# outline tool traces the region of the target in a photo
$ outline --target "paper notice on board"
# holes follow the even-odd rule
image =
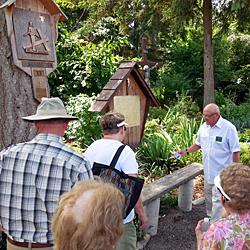
[[[140,97],[138,96],[115,96],[114,99],[114,111],[121,113],[125,116],[125,120],[128,124],[128,127],[140,126]]]

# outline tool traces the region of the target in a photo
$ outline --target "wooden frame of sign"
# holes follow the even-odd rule
[[[34,92],[34,98],[40,101],[44,94],[47,98],[49,95],[48,79],[47,77],[49,73],[56,69],[57,65],[55,50],[55,43],[57,39],[57,24],[59,20],[62,20],[67,18],[53,0],[7,0],[0,8],[5,10],[6,21],[7,25],[8,35],[10,37],[13,59],[15,65],[32,77],[33,88]]]
[[[40,102],[42,97],[49,97],[50,95],[49,87],[48,83],[48,79],[46,75],[46,72],[44,68],[32,68],[32,80],[33,88],[34,98]]]

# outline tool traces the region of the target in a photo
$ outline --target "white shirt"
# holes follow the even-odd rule
[[[202,153],[202,157],[204,168],[204,175],[208,183],[214,184],[214,178],[227,166],[232,162],[232,153],[240,151],[240,147],[239,142],[237,131],[234,125],[225,119],[220,117],[216,124],[212,127],[204,123],[198,131],[197,138],[195,144],[201,146]]]
[[[92,143],[87,149],[84,154],[84,155],[89,161],[92,167],[94,162],[101,163],[101,164],[110,165],[111,162],[118,148],[122,145],[123,145],[120,141],[111,139],[101,139]],[[132,149],[128,146],[126,146],[123,150],[116,164],[115,168],[127,174],[137,174],[139,166],[136,160],[135,155]],[[134,208],[129,214],[123,221],[124,224],[128,223],[134,219]]]

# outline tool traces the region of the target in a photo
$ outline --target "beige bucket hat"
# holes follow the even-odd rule
[[[29,121],[49,120],[50,119],[60,119],[77,120],[78,118],[74,116],[72,116],[68,114],[67,113],[64,105],[60,98],[56,97],[54,98],[42,98],[41,103],[38,105],[37,110],[35,115],[27,116],[26,117],[22,117],[22,119]]]

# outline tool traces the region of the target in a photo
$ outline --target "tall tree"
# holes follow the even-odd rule
[[[0,90],[0,120],[1,118],[0,127],[0,149],[2,149],[8,145],[24,141],[33,136],[35,131],[33,125],[23,121],[22,121],[21,117],[34,113],[37,105],[38,104],[33,97],[31,77],[14,65],[12,55],[10,41],[7,33],[6,18],[5,20],[4,10],[0,9]],[[0,0],[0,6],[6,1]]]
[[[158,44],[164,47],[162,41],[167,42],[161,37],[165,36],[174,39],[173,33],[178,32],[181,36],[185,36],[185,28],[192,21],[195,26],[203,25],[204,33],[204,75],[203,79],[204,91],[203,105],[214,101],[214,84],[215,86],[214,71],[213,46],[212,47],[213,35],[212,23],[216,21],[216,26],[220,26],[222,31],[227,29],[230,23],[235,22],[241,32],[245,28],[249,29],[250,17],[249,13],[250,9],[250,0],[229,0],[225,1],[215,0],[175,0],[171,1],[167,0],[133,0],[129,1],[125,0],[117,1],[104,0],[100,2],[99,0],[57,0],[65,6],[75,7],[75,6],[83,8],[87,22],[95,21],[103,16],[113,16],[119,21],[121,29],[127,34],[129,34],[132,42],[137,48],[140,36],[144,35],[148,35],[149,39],[156,49]],[[157,55],[156,50],[152,50],[151,56],[149,52],[149,57]],[[203,24],[200,23],[203,18]],[[157,60],[157,58],[152,59]]]
[[[203,0],[203,16],[204,38],[204,99],[203,104],[204,106],[210,103],[214,102],[214,80],[215,82],[214,75],[214,61],[213,56],[212,35],[212,4],[211,0]]]

